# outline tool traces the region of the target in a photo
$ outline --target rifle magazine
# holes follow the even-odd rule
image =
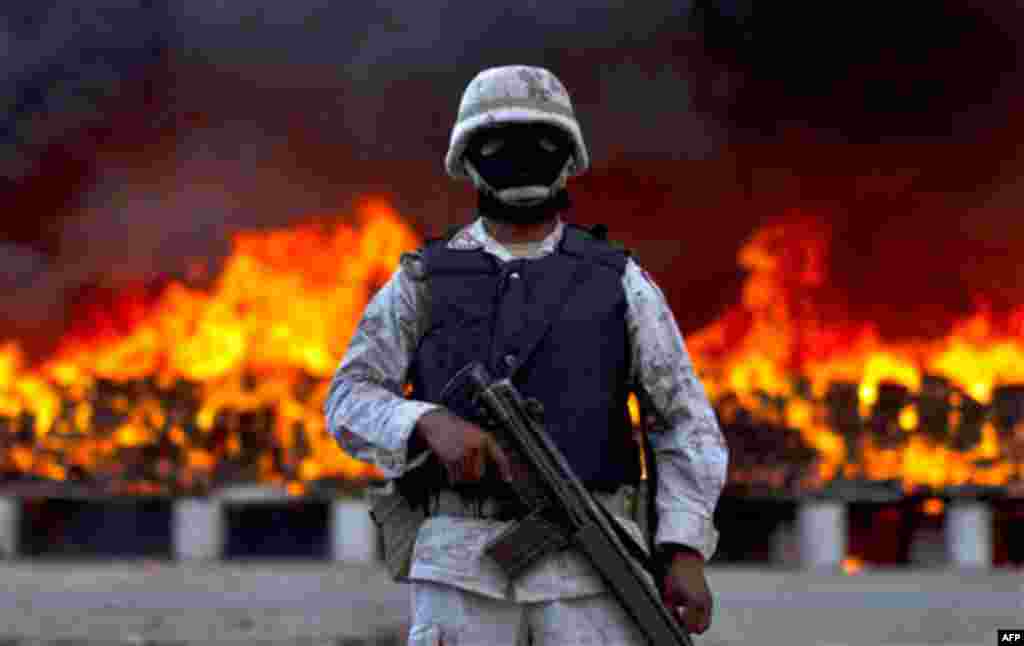
[[[539,510],[512,524],[485,546],[484,552],[500,566],[510,581],[514,581],[546,555],[561,550],[569,545],[570,537],[564,528],[546,517],[545,510]]]

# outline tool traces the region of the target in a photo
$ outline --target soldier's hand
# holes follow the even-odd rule
[[[702,557],[689,551],[677,553],[672,559],[669,569],[666,573],[662,585],[663,601],[672,612],[679,614],[684,627],[691,633],[702,634],[711,626],[713,599],[706,580]],[[684,612],[678,613],[679,607],[685,607]]]
[[[422,416],[417,423],[416,430],[445,466],[453,483],[478,481],[482,478],[489,464],[496,464],[504,481],[511,481],[513,477],[512,464],[492,436],[476,425],[461,418],[444,409],[438,409]]]

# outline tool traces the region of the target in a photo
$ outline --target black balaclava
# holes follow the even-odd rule
[[[572,152],[571,139],[562,129],[545,123],[512,123],[484,129],[475,134],[466,149],[466,157],[487,185],[478,187],[478,207],[481,215],[500,222],[527,224],[543,222],[571,206],[565,185],[551,193],[552,188],[565,171]]]

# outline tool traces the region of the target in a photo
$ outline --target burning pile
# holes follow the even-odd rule
[[[761,230],[741,249],[739,260],[749,272],[742,303],[687,340],[727,433],[731,451],[731,481],[738,485],[759,485],[798,493],[818,489],[837,479],[887,481],[906,494],[997,489],[1005,493],[1021,493],[1024,476],[1024,306],[998,317],[983,307],[965,320],[955,323],[950,334],[943,339],[895,344],[883,341],[872,323],[849,322],[842,299],[828,289],[829,229],[819,221],[793,212],[786,220]],[[915,315],[910,305],[905,316]]]
[[[277,483],[296,496],[316,489],[355,486],[379,475],[373,467],[347,457],[324,429],[323,406],[332,375],[369,297],[394,269],[401,253],[420,241],[385,202],[369,199],[359,209],[356,226],[311,224],[287,230],[236,234],[231,256],[210,290],[170,281],[155,298],[121,293],[112,307],[93,307],[65,337],[57,354],[36,368],[28,369],[16,344],[0,349],[0,479],[13,483],[34,479],[109,493],[191,495],[235,483]],[[739,260],[750,273],[741,302],[706,328],[688,336],[689,347],[729,439],[731,486],[741,491],[763,488],[775,492],[805,493],[842,480],[886,481],[905,492],[950,490],[955,487],[994,486],[1017,492],[1024,474],[1024,308],[1000,317],[982,309],[938,341],[886,344],[872,325],[848,321],[841,300],[827,289],[828,230],[815,220],[798,216],[763,229],[742,248]]]
[[[38,368],[26,370],[17,345],[0,349],[0,474],[8,479],[38,478],[74,482],[108,493],[197,493],[234,482],[276,483],[299,495],[312,483],[335,481],[356,482],[375,476],[374,468],[347,457],[324,429],[323,405],[331,377],[369,297],[392,272],[401,252],[415,247],[419,239],[385,202],[370,199],[361,206],[356,227],[311,224],[290,230],[235,235],[231,255],[210,291],[197,290],[172,281],[152,303],[140,297],[122,296],[113,310],[97,309],[64,339],[58,353]]]

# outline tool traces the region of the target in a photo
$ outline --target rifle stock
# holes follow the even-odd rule
[[[578,548],[604,580],[614,595],[643,632],[652,646],[693,646],[690,637],[662,601],[659,591],[645,578],[646,574],[631,557],[620,536],[623,532],[609,512],[597,502],[576,476],[565,457],[544,431],[538,407],[525,400],[508,378],[494,381],[482,364],[474,362],[463,367],[446,386],[441,397],[442,402],[455,413],[472,420],[487,419],[489,429],[506,454],[527,467],[528,477],[509,483],[531,512],[527,517],[513,525],[489,545],[486,551],[513,581],[545,555],[571,545]]]

